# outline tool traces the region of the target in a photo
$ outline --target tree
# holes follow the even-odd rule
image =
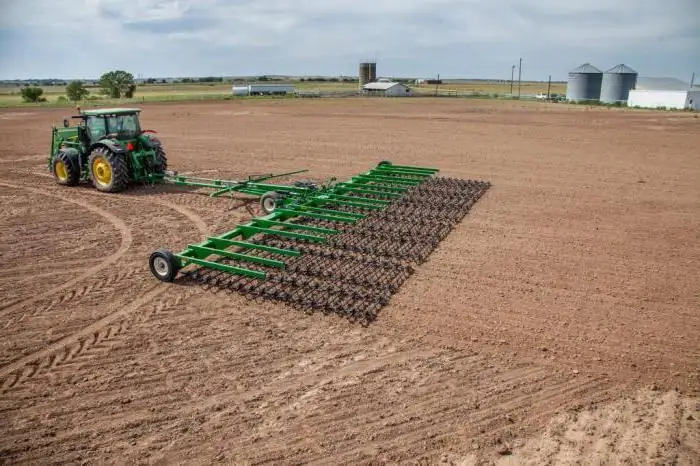
[[[73,101],[79,101],[84,99],[89,94],[89,90],[85,88],[82,82],[76,80],[69,83],[66,88],[66,93],[69,99]]]
[[[132,74],[122,70],[115,70],[105,73],[100,77],[99,84],[102,93],[112,98],[120,98],[129,95],[129,97],[133,96],[134,91],[136,87],[134,81],[133,75]]]
[[[26,86],[21,89],[21,95],[23,99],[27,102],[38,102],[42,100],[43,88],[32,86]]]
[[[137,85],[133,84],[132,83],[124,93],[124,96],[127,98],[133,98],[134,93]]]

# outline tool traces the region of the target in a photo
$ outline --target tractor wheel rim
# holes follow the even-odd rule
[[[266,198],[263,202],[263,206],[266,211],[270,212],[274,210],[275,208],[276,203],[274,199],[270,198]]]
[[[156,272],[159,276],[165,276],[167,275],[169,270],[169,266],[167,262],[164,258],[160,257],[156,257],[153,262],[154,268]]]
[[[68,176],[67,171],[65,164],[61,161],[57,161],[55,165],[55,172],[57,177],[62,181],[66,180]]]
[[[103,185],[107,185],[111,182],[112,176],[111,168],[109,164],[106,160],[101,157],[99,157],[94,160],[92,167],[95,178],[97,182]]]

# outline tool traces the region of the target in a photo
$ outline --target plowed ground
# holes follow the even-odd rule
[[[370,462],[484,464],[609,462],[698,464],[700,365],[700,120],[692,114],[620,111],[497,102],[379,99],[356,101],[209,103],[145,106],[141,121],[164,141],[171,168],[203,176],[229,178],[309,167],[309,178],[350,177],[386,159],[402,164],[438,167],[444,177],[489,181],[491,186],[411,275],[393,271],[399,278],[382,284],[394,293],[366,327],[335,313],[305,313],[284,300],[261,300],[184,276],[172,284],[159,283],[148,271],[147,257],[158,246],[176,250],[249,219],[255,208],[243,199],[211,198],[194,190],[136,186],[121,195],[102,195],[89,186],[62,188],[52,181],[45,164],[51,126],[69,113],[59,110],[25,109],[0,111],[0,296],[0,461],[7,463],[176,463],[362,464]],[[319,253],[318,263],[303,255],[289,274],[321,274],[317,264],[333,261]],[[387,248],[381,234],[409,234],[386,226],[377,227],[364,247]],[[373,291],[378,284],[355,274],[351,280]]]

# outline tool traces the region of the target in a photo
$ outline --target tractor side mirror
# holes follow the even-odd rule
[[[63,124],[64,128],[68,128],[70,123],[68,119],[64,119],[63,122]]]

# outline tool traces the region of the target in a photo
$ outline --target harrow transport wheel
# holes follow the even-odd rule
[[[57,183],[66,186],[74,186],[79,183],[80,171],[78,164],[77,156],[74,154],[63,152],[58,152],[52,161],[52,173]]]
[[[264,194],[260,199],[260,205],[262,209],[266,214],[270,214],[276,209],[280,196],[278,193],[273,191],[274,192],[269,192]]]
[[[90,177],[95,187],[99,190],[105,192],[119,192],[125,190],[128,184],[128,170],[124,156],[116,154],[104,147],[98,147],[92,151],[88,161],[90,172]]]
[[[159,249],[152,253],[149,259],[149,266],[152,273],[159,280],[166,282],[172,282],[176,276],[181,267],[181,265],[177,257],[175,256],[169,251],[165,249]]]

